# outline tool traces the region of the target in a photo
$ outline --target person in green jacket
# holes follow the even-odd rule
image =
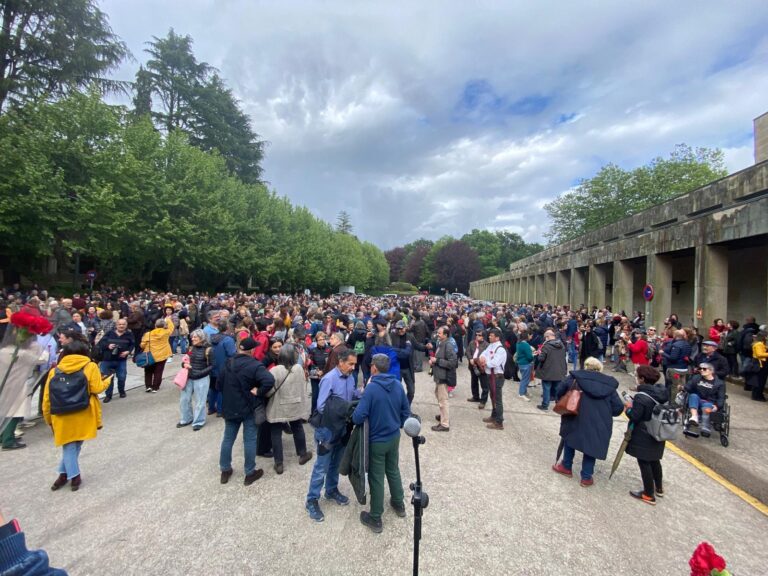
[[[525,401],[531,401],[527,394],[527,389],[531,379],[533,364],[533,350],[528,342],[529,336],[527,330],[522,330],[518,336],[518,341],[516,347],[516,362],[520,371],[519,398]]]

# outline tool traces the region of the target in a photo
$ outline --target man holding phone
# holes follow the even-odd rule
[[[101,354],[100,370],[102,374],[117,375],[118,391],[120,398],[126,398],[125,386],[127,374],[127,359],[129,355],[135,348],[135,341],[133,332],[128,330],[128,324],[126,319],[118,319],[115,328],[104,335],[98,344]],[[105,393],[104,403],[111,402],[114,386],[114,376]]]

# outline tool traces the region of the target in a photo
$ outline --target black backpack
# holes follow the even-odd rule
[[[90,395],[88,379],[82,369],[73,373],[64,373],[57,368],[49,383],[49,388],[50,410],[51,414],[66,414],[80,411],[86,409],[90,403]]]

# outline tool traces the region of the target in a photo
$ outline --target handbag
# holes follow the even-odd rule
[[[748,357],[743,359],[742,365],[740,371],[741,375],[748,375],[758,373],[760,368],[759,362],[753,357]]]
[[[255,425],[260,426],[267,421],[266,412],[263,400],[259,399],[259,403],[255,407],[253,412]]]
[[[138,367],[143,368],[150,366],[156,363],[155,359],[151,352],[151,332],[147,338],[148,351],[143,351],[135,355],[134,360],[135,363]]]
[[[562,416],[569,416],[578,415],[579,407],[582,393],[578,386],[578,382],[574,379],[572,386],[557,402],[553,411]]]
[[[189,376],[189,368],[181,368],[178,372],[174,378],[174,383],[180,390],[184,390],[187,384]]]

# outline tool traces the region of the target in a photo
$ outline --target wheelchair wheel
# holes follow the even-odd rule
[[[728,435],[722,434],[720,436],[720,442],[723,447],[728,447],[729,443]]]

